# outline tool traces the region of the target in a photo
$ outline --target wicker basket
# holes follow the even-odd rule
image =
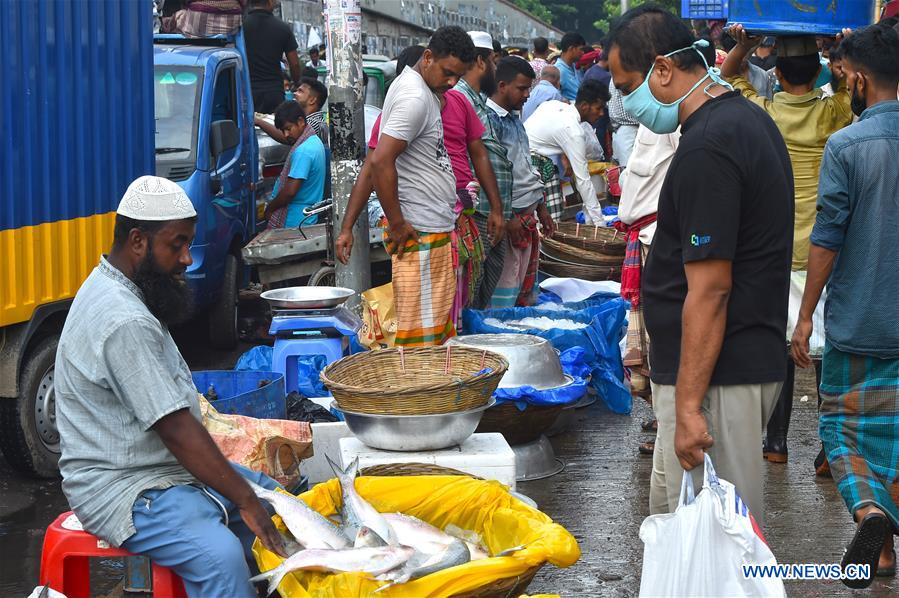
[[[624,259],[624,255],[612,255],[591,250],[584,249],[563,243],[552,238],[543,238],[541,244],[541,249],[546,255],[559,261],[563,261],[588,265],[609,266],[621,266]]]
[[[552,239],[572,246],[591,251],[614,255],[624,255],[626,247],[625,235],[614,228],[581,224],[569,222],[558,222]]]
[[[536,440],[547,430],[551,427],[563,410],[563,405],[543,406],[528,405],[524,411],[519,410],[513,403],[504,403],[486,410],[476,431],[478,433],[496,432],[501,433],[510,445],[522,444]]]
[[[331,392],[340,408],[361,413],[389,415],[423,415],[458,412],[481,407],[488,402],[508,367],[508,361],[501,355],[487,351],[457,346],[444,346],[407,349],[387,349],[354,354],[329,365],[320,373],[321,380]]]
[[[451,598],[475,598],[516,597],[523,594],[542,566],[542,564],[530,568],[524,573],[518,576],[500,579],[471,591],[452,595]],[[481,479],[461,471],[432,464],[416,463],[393,463],[377,465],[365,468],[359,473],[364,476],[400,476],[441,475],[458,475]]]
[[[598,281],[609,280],[620,281],[621,277],[621,266],[602,266],[578,264],[549,259],[544,254],[541,258],[539,267],[540,271],[555,277],[568,277],[577,278],[590,281]]]

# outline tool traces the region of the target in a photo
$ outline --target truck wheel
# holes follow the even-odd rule
[[[336,286],[336,271],[334,266],[323,266],[310,276],[307,286]]]
[[[19,396],[14,399],[0,399],[0,447],[11,467],[23,473],[43,477],[58,477],[58,463],[60,455],[59,434],[56,425],[56,412],[54,382],[54,366],[59,337],[53,336],[39,342],[26,356],[20,379]]]
[[[232,349],[238,344],[238,319],[239,263],[237,257],[229,254],[226,258],[220,297],[210,311],[209,316],[209,333],[210,343],[214,348],[223,349]]]

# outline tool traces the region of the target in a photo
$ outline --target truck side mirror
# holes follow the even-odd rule
[[[232,120],[218,120],[211,123],[210,132],[210,148],[213,159],[214,166],[220,156],[225,152],[236,147],[239,143],[240,138],[237,126]]]

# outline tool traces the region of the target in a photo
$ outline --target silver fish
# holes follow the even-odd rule
[[[300,569],[340,573],[347,572],[361,572],[373,575],[380,575],[403,565],[415,553],[413,548],[398,546],[388,546],[377,548],[354,548],[342,550],[322,549],[309,549],[299,552],[285,560],[277,567],[254,577],[248,580],[252,583],[268,580],[268,594],[274,593],[287,573]]]
[[[354,483],[358,470],[359,463],[357,457],[344,471],[326,455],[329,464],[340,482],[342,495],[341,516],[343,523],[342,530],[350,541],[354,541],[361,528],[366,527],[379,536],[391,546],[397,543],[390,526],[381,514],[358,494],[355,488]]]
[[[311,508],[302,500],[287,494],[266,489],[254,483],[249,482],[256,495],[260,498],[270,503],[298,542],[307,549],[318,548],[343,549],[350,546],[350,542],[333,523]]]
[[[467,563],[471,558],[468,547],[464,542],[417,518],[399,513],[393,513],[384,515],[400,544],[415,548],[415,555],[406,562],[402,567],[379,576],[377,580],[393,582],[378,591],[382,591],[391,585],[419,578],[441,570]]]

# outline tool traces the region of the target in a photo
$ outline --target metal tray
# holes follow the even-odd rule
[[[292,287],[270,290],[261,294],[261,298],[267,300],[272,308],[287,309],[320,309],[338,306],[356,293],[351,289],[340,287],[306,287]]]

